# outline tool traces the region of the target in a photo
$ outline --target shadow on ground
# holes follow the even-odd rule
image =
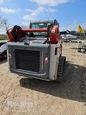
[[[81,93],[83,89],[85,92],[86,90],[85,91],[86,86],[85,85],[86,85],[83,81],[83,73],[86,77],[86,68],[84,67],[73,64],[70,64],[73,62],[67,62],[65,67],[65,71],[63,77],[63,82],[61,83],[54,82],[50,82],[34,79],[22,78],[20,81],[21,86],[26,88],[30,88],[29,89],[37,91],[48,94],[58,97],[60,97],[66,99],[74,100],[79,101],[83,101],[83,103],[86,99],[86,91],[85,94]],[[82,86],[84,83],[84,87],[82,87]],[[82,98],[82,97],[84,94],[84,98]],[[86,78],[85,79],[86,81]]]

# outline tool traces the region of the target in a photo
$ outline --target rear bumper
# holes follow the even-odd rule
[[[53,81],[50,79],[46,78],[46,79],[42,77],[38,77],[29,75],[28,77],[28,75],[24,75],[24,77],[31,78],[35,78],[36,79],[48,81]],[[19,74],[17,75],[22,76],[24,74]]]
[[[53,81],[48,77],[50,76],[44,77],[46,76],[46,72],[41,74],[36,73],[32,72],[34,73],[30,72],[32,73],[28,72],[25,72],[20,70],[19,72],[19,70],[11,69],[11,71],[10,72],[18,74],[19,76],[23,76],[29,78],[33,78],[47,81]]]

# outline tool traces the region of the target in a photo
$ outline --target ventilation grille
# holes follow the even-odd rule
[[[39,72],[40,64],[40,51],[24,50],[15,49],[15,54],[16,68],[19,69],[26,70],[35,72]]]

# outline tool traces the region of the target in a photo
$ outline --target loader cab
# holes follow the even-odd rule
[[[59,28],[59,24],[57,20],[55,19],[56,20],[52,20],[40,21],[34,21],[30,22],[30,27],[28,28],[47,28],[47,26],[51,24],[54,25],[58,25]]]
[[[56,20],[52,20],[38,21],[34,21],[30,22],[30,27],[28,28],[46,28],[50,25],[54,25],[52,26],[57,25],[59,28],[59,24],[57,20],[55,19]],[[45,36],[46,37],[47,36],[47,32],[34,32],[33,34],[36,36]]]

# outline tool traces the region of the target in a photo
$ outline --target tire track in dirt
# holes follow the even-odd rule
[[[80,85],[79,88],[80,97],[81,99],[80,100],[84,102],[86,102],[86,59],[85,58],[86,54],[84,53],[79,53],[75,50],[73,48],[73,44],[72,47],[70,43],[69,49],[70,49],[68,52],[67,50],[67,54],[69,51],[71,52],[71,54],[69,53],[71,56],[71,58],[69,58],[70,56],[67,57],[68,59],[69,62],[70,60],[69,64],[67,64],[66,66],[65,75],[63,75],[68,77],[69,76],[70,73],[70,78],[72,75],[73,79],[76,79],[75,82],[75,88],[77,84],[77,86]],[[73,66],[71,65],[70,64],[70,63],[74,65]],[[68,80],[68,79],[67,77],[67,82]],[[75,43],[74,46],[75,48]],[[75,65],[75,69],[74,67]],[[74,84],[74,80],[73,81]],[[69,68],[68,66],[69,65]]]
[[[82,64],[83,66],[82,74],[80,80],[80,96],[82,100],[82,101],[86,103],[86,58],[85,60],[86,54],[85,53],[81,53]]]

